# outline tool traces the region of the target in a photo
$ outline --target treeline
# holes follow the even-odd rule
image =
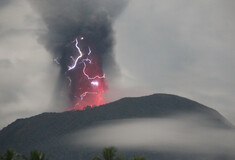
[[[0,159],[3,160],[51,160],[48,158],[46,158],[45,154],[39,151],[35,150],[31,151],[28,157],[20,153],[15,152],[13,149],[8,149],[6,152],[1,155],[0,154]],[[114,147],[108,147],[103,149],[102,154],[98,154],[94,155],[93,160],[128,160],[128,159],[124,157],[120,154],[117,155],[117,149]],[[144,157],[140,156],[135,156],[130,160],[146,160]]]
[[[117,153],[117,149],[114,147],[106,147],[108,148],[104,148],[102,152],[102,155],[100,155],[96,154],[93,158],[93,160],[128,160],[128,159],[124,157],[120,154],[119,155],[115,154]],[[144,157],[140,156],[135,156],[131,159],[134,160],[147,160]]]
[[[29,156],[28,157],[22,154],[16,152],[12,149],[8,149],[6,152],[1,155],[0,154],[0,159],[3,160],[49,160],[49,159],[45,157],[45,154],[36,150],[31,151]]]

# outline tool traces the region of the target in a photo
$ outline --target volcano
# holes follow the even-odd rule
[[[101,152],[100,150],[83,146],[73,146],[64,141],[64,137],[72,133],[83,130],[91,126],[96,126],[98,122],[101,122],[109,120],[114,120],[144,118],[165,118],[181,114],[188,115],[188,116],[199,115],[204,118],[199,120],[201,124],[212,128],[221,128],[227,130],[234,130],[233,125],[227,121],[224,117],[215,110],[194,101],[178,96],[166,94],[154,94],[154,95],[132,98],[124,98],[114,102],[97,107],[90,108],[80,111],[68,111],[61,113],[43,113],[39,115],[28,118],[17,120],[0,131],[0,153],[9,148],[13,148],[18,152],[26,154],[33,149],[37,149],[45,153],[53,160],[67,160],[92,159],[93,154]],[[143,155],[149,159],[167,160],[174,159],[192,160],[203,159],[214,160],[222,158],[231,160],[235,158],[226,155],[214,154],[204,155],[196,153],[185,154],[181,153],[171,153],[160,151],[147,152],[142,150],[140,150],[136,153]],[[137,154],[133,151],[124,151],[124,155],[133,154]]]

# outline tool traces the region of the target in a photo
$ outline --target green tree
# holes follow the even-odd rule
[[[116,156],[117,149],[113,147],[106,147],[108,148],[104,148],[102,152],[103,159],[106,160],[124,160],[121,156],[121,155]],[[102,160],[102,159],[99,155],[95,155],[93,158],[93,160]]]
[[[50,160],[48,158],[46,159],[45,156],[46,155],[36,150],[34,150],[30,152],[30,156],[28,159],[26,156],[22,156],[23,159],[25,160]]]
[[[131,159],[134,160],[145,160],[147,159],[141,156],[135,156]]]
[[[2,155],[0,155],[0,159],[3,160],[17,160],[20,156],[20,155],[16,153],[13,149],[9,149]]]

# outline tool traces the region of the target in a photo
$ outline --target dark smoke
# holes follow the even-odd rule
[[[67,69],[67,67],[71,60],[68,55],[75,51],[71,47],[71,42],[79,36],[84,36],[88,45],[92,48],[92,52],[96,54],[98,58],[99,65],[105,70],[107,76],[109,76],[111,72],[115,73],[119,72],[115,63],[114,56],[112,50],[114,43],[114,36],[113,32],[112,25],[115,19],[121,12],[124,8],[126,6],[127,0],[29,0],[32,5],[41,15],[48,29],[48,32],[40,36],[39,40],[52,54],[53,58],[59,58],[61,69],[61,74],[58,85],[59,90],[63,92],[66,88],[62,86],[66,81],[64,74]]]

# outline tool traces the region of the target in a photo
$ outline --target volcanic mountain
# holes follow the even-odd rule
[[[67,160],[92,159],[93,154],[101,152],[100,150],[88,148],[83,146],[79,146],[77,147],[70,145],[63,140],[65,136],[92,126],[96,126],[97,122],[112,120],[150,118],[165,118],[178,115],[186,114],[190,116],[199,115],[204,118],[200,120],[203,121],[202,125],[214,128],[222,128],[228,130],[233,130],[234,128],[223,116],[213,109],[191,100],[178,96],[166,94],[153,94],[155,95],[133,98],[124,98],[114,102],[97,107],[91,108],[87,107],[84,111],[69,111],[61,113],[43,113],[39,115],[28,118],[20,119],[17,120],[0,131],[0,153],[9,148],[13,148],[18,152],[28,154],[32,149],[37,149],[45,153],[49,156],[51,160]],[[149,159],[167,160],[174,159],[182,159],[186,160],[201,159],[205,158],[210,159],[220,159],[221,157],[229,159],[226,155],[206,155],[196,154],[194,155],[190,154],[158,152],[153,152],[149,153],[144,151],[138,151],[138,154],[144,155]],[[124,151],[127,156],[129,153]],[[132,155],[136,152],[131,152]]]

